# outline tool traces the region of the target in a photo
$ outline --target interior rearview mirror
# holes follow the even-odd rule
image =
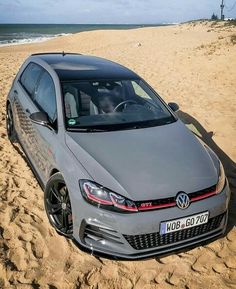
[[[37,124],[40,125],[47,127],[50,129],[53,129],[51,125],[50,121],[47,114],[44,112],[36,112],[34,113],[33,113],[29,116],[32,122]]]
[[[171,102],[167,104],[169,105],[168,106],[175,112],[179,110],[179,105],[177,103]]]

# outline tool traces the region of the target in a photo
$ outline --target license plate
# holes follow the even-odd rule
[[[160,226],[160,234],[162,235],[177,231],[182,230],[204,224],[208,222],[209,212],[204,212],[202,213],[190,216],[183,218],[173,220],[165,222],[162,222]]]

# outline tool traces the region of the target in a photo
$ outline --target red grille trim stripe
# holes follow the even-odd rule
[[[211,196],[216,195],[216,191],[212,191],[214,192],[210,192],[200,196],[191,198],[191,201],[194,201],[192,202],[197,201],[203,199],[204,199]]]
[[[143,207],[139,206],[138,209],[140,211],[146,211],[150,210],[159,209],[165,208],[172,207],[176,206],[176,202],[171,202],[171,203],[159,205],[153,205],[145,207]],[[207,198],[211,196],[216,195],[216,191],[212,191],[214,192],[209,192],[204,194],[204,195],[199,196],[190,198],[190,202],[194,202],[197,201]]]
[[[160,205],[155,205],[144,207],[138,207],[138,209],[139,211],[150,210],[164,208],[168,207],[172,207],[176,205],[176,202],[172,202],[172,203]]]

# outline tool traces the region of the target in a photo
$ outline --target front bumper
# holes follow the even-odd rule
[[[74,241],[83,248],[95,254],[103,254],[124,259],[137,259],[166,254],[173,251],[178,251],[188,247],[192,247],[197,244],[205,242],[224,234],[227,223],[227,214],[230,197],[230,190],[227,182],[224,190],[218,195],[193,203],[186,209],[182,210],[176,207],[158,210],[128,214],[115,213],[97,208],[85,202],[83,205],[83,213],[80,211],[78,215],[74,215]],[[206,225],[202,225],[176,232],[160,236],[159,231],[161,222],[192,215],[209,210],[209,221]]]

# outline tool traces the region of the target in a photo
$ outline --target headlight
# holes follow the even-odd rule
[[[216,194],[220,194],[218,193],[222,192],[223,189],[225,185],[225,174],[223,166],[221,162],[220,161],[219,175],[218,182],[216,186]]]
[[[134,202],[116,193],[112,192],[109,190],[94,182],[87,180],[80,180],[79,182],[82,195],[86,201],[93,205],[109,210],[121,212],[137,212],[138,210]]]

